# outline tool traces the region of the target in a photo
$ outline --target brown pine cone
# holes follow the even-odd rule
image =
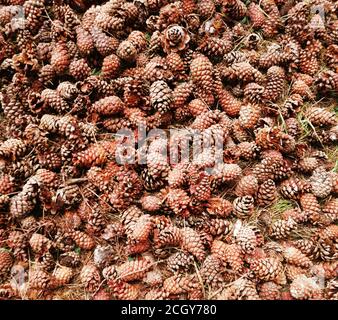
[[[316,197],[323,198],[327,197],[331,192],[332,190],[333,183],[332,179],[332,175],[328,172],[326,171],[324,167],[318,167],[318,168],[314,170],[312,176],[310,177],[310,181],[312,192]]]
[[[60,267],[59,267],[54,271],[53,275],[56,281],[60,286],[70,283],[73,277],[73,271],[71,268],[62,266]]]
[[[178,252],[170,256],[167,260],[167,268],[173,273],[174,273],[182,271],[188,271],[189,267],[192,265],[194,260],[193,255],[185,251],[178,251]]]
[[[244,261],[243,252],[241,246],[240,246],[236,244],[232,244],[230,245],[226,245],[224,255],[225,253],[224,258],[225,260],[229,265],[232,270],[237,273],[241,273],[243,271],[244,265]]]
[[[281,287],[277,284],[273,282],[264,282],[263,284],[259,286],[259,295],[261,299],[266,300],[280,300],[281,298]]]
[[[290,246],[288,246],[284,248],[283,253],[285,259],[288,263],[301,267],[308,268],[313,265],[312,264],[311,260],[299,250],[297,248]]]
[[[283,285],[286,283],[286,279],[283,270],[281,262],[278,259],[274,258],[264,258],[255,261],[255,260],[250,263],[250,268],[258,279],[266,281],[273,281],[277,284]]]
[[[205,257],[206,254],[205,249],[200,236],[196,231],[190,228],[183,228],[181,231],[182,236],[181,245],[182,249],[187,251],[194,255],[199,261],[203,261]]]
[[[97,290],[99,286],[101,281],[101,277],[99,269],[95,266],[90,264],[87,264],[82,267],[80,274],[80,280],[83,285],[84,285],[85,289],[91,292],[93,292]]]
[[[91,167],[91,166],[104,164],[107,160],[107,153],[103,147],[99,144],[94,144],[87,149],[73,155],[73,164],[75,165],[87,167]]]
[[[58,112],[63,113],[67,112],[70,108],[68,104],[60,95],[57,91],[49,89],[46,89],[42,91],[41,96],[42,99],[45,104]]]
[[[69,57],[67,45],[63,42],[60,42],[56,43],[52,50],[50,63],[53,68],[53,69],[57,74],[61,74],[66,71],[70,63],[70,57]]]
[[[318,107],[312,107],[307,110],[306,115],[308,119],[313,125],[318,126],[322,126],[333,125],[337,124],[337,121],[335,113],[327,111],[328,110]]]
[[[29,243],[33,251],[41,255],[45,254],[46,253],[51,249],[52,245],[52,241],[50,240],[46,237],[41,234],[35,233],[30,237]]]
[[[229,216],[233,209],[233,206],[231,202],[225,199],[216,197],[214,197],[209,199],[206,205],[206,209],[209,214],[211,215],[215,215],[221,217],[225,217]]]
[[[309,191],[309,187],[305,181],[303,181],[296,177],[293,177],[286,180],[285,180],[281,183],[280,190],[281,193],[285,198],[290,199],[296,200],[300,197],[303,192]]]
[[[300,203],[303,210],[309,214],[309,220],[313,222],[318,223],[320,219],[321,211],[320,205],[317,199],[316,200],[316,196],[311,193],[304,193],[300,198]]]
[[[259,107],[254,105],[245,105],[241,107],[239,114],[239,122],[243,128],[248,129],[253,129],[256,125],[261,116],[261,111]]]
[[[112,54],[107,56],[103,59],[102,68],[102,76],[105,80],[110,79],[116,78],[119,73],[120,65],[120,59],[114,54]]]
[[[103,56],[107,56],[115,52],[119,46],[119,42],[116,38],[109,36],[96,26],[92,26],[90,31],[93,38],[94,44],[98,52]]]
[[[8,273],[10,270],[13,264],[13,259],[11,255],[8,251],[2,250],[0,250],[0,276],[2,276]]]
[[[138,298],[139,294],[139,288],[135,285],[129,284],[125,282],[119,280],[111,279],[112,280],[108,280],[108,286],[110,290],[116,299],[121,300],[134,300]]]
[[[253,197],[249,195],[244,195],[246,196],[236,198],[233,203],[233,210],[235,215],[240,218],[246,218],[250,216],[253,212],[254,208],[254,199]]]
[[[257,245],[257,239],[255,231],[249,226],[247,225],[243,225],[240,223],[234,225],[233,232],[235,243],[239,245],[245,253],[252,253],[255,249]]]
[[[216,288],[220,286],[224,280],[221,274],[222,266],[222,261],[215,255],[211,254],[206,257],[201,266],[200,273],[202,278],[204,282],[212,287],[216,287]]]
[[[45,290],[50,288],[53,286],[53,282],[51,277],[49,274],[42,270],[36,269],[38,270],[34,270],[29,273],[29,287],[35,289],[41,290]]]
[[[101,115],[108,116],[114,115],[122,111],[124,107],[124,104],[120,98],[116,96],[110,96],[101,99],[95,102],[92,106],[92,111]]]
[[[74,77],[75,79],[80,81],[86,79],[89,75],[90,77],[91,70],[87,63],[88,62],[84,59],[80,59],[78,60],[74,60],[70,63],[69,67],[69,71],[70,75]]]
[[[191,61],[190,67],[191,73],[191,77],[193,82],[196,86],[201,88],[201,90],[205,93],[209,92],[213,92],[213,67],[211,63],[208,58],[202,55],[200,55]]]
[[[116,53],[119,58],[123,60],[130,61],[131,61],[135,60],[137,53],[137,49],[134,44],[130,41],[128,40],[124,40],[126,41],[122,41],[118,47]]]
[[[268,101],[277,101],[279,97],[283,94],[285,77],[285,73],[283,69],[279,67],[275,66],[273,66],[267,70],[267,84],[264,91],[263,95],[263,99],[267,100]]]
[[[149,259],[137,259],[132,261],[128,261],[121,265],[117,267],[116,268],[118,278],[122,281],[128,282],[136,280],[139,280],[143,278],[149,269],[151,267],[152,263]]]
[[[252,23],[252,27],[255,29],[261,28],[266,19],[265,16],[259,6],[255,3],[251,2],[248,7],[248,15]]]
[[[244,175],[239,181],[237,185],[235,190],[235,194],[239,197],[250,196],[254,196],[256,193],[258,189],[258,182],[257,178],[253,175]]]
[[[159,80],[160,81],[156,81],[151,85],[150,90],[150,99],[151,103],[154,108],[162,113],[164,113],[170,110],[173,99],[174,99],[172,91],[169,87],[165,81]]]
[[[198,1],[197,6],[197,12],[204,18],[208,18],[212,16],[215,10],[215,5],[214,1],[210,0],[205,0],[207,1]]]
[[[95,247],[95,243],[94,239],[84,232],[80,231],[73,231],[71,234],[71,236],[74,241],[78,247],[85,250],[89,250]]]
[[[277,195],[277,191],[275,183],[273,180],[270,179],[265,181],[259,186],[257,193],[257,204],[260,206],[266,206],[272,204],[276,199]]]
[[[187,275],[177,274],[166,279],[163,284],[163,290],[171,294],[178,294],[185,293],[192,290],[195,287],[199,285],[196,282],[195,275]]]
[[[94,41],[92,35],[86,30],[83,27],[79,26],[75,28],[77,38],[76,43],[79,50],[82,55],[86,56],[90,55],[91,51],[92,53],[94,49]]]
[[[166,202],[167,204],[170,208],[176,215],[189,216],[190,212],[189,214],[188,206],[190,202],[190,198],[186,192],[184,190],[180,189],[170,189],[167,194],[166,197]]]
[[[163,230],[154,229],[154,242],[155,248],[159,248],[167,246],[177,246],[181,244],[182,240],[182,230],[174,226],[168,226],[163,228]]]
[[[297,299],[298,300],[311,299],[317,293],[321,290],[318,284],[311,278],[309,278],[304,275],[301,275],[294,279],[290,286],[290,292],[293,298]]]
[[[270,233],[271,237],[273,237],[277,239],[287,238],[290,234],[292,231],[297,230],[298,226],[297,222],[294,219],[290,218],[287,220],[283,220],[281,219],[274,222],[271,226]]]
[[[222,88],[222,89],[217,91],[217,93],[219,104],[224,112],[231,117],[234,117],[238,115],[240,111],[241,107],[241,102],[232,95],[229,91]]]

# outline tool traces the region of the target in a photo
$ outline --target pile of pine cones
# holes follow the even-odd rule
[[[338,6],[335,0],[264,0],[258,1],[224,0],[112,0],[108,1],[74,0],[1,0],[0,5],[0,98],[2,110],[0,156],[0,299],[338,299],[338,151],[337,93],[338,89]],[[213,159],[207,149],[192,161],[171,164],[159,151],[192,132],[222,137],[225,142],[222,156],[224,161],[207,174],[205,169],[213,166]],[[148,129],[177,129],[171,139],[155,138],[150,140],[146,150],[133,150],[138,154],[146,154],[146,163],[120,164],[116,161],[117,131],[126,127],[136,132],[140,124]]]

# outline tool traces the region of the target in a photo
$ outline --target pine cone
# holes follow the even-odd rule
[[[213,92],[213,67],[211,63],[207,57],[201,55],[194,59],[192,61],[190,65],[191,75],[192,80],[195,85],[201,88],[201,89],[204,93],[209,92]]]
[[[116,53],[119,58],[123,60],[130,61],[131,61],[135,60],[137,53],[137,49],[134,44],[130,41],[128,40],[124,40],[126,41],[122,41],[117,49]]]
[[[141,216],[135,221],[135,222],[133,226],[133,230],[130,236],[133,240],[140,242],[147,241],[149,236],[152,231],[153,227],[153,220],[151,216],[146,214]]]
[[[87,149],[73,155],[73,161],[74,165],[77,165],[87,167],[92,167],[92,166],[104,164],[107,160],[107,153],[103,147],[102,146],[98,144],[94,144]]]
[[[273,282],[264,282],[259,288],[259,295],[261,299],[266,300],[280,300],[281,298],[281,291],[280,293],[281,288],[280,286]]]
[[[316,198],[316,196],[311,193],[304,193],[300,198],[300,202],[301,206],[304,211],[308,212],[310,220],[311,221],[317,223],[320,219],[321,209],[319,204]]]
[[[233,203],[233,210],[235,215],[240,218],[246,218],[250,216],[253,212],[254,208],[254,199],[253,197],[249,195],[244,195],[246,196],[236,198]]]
[[[91,27],[91,34],[93,38],[94,43],[97,50],[102,56],[107,56],[111,54],[116,51],[119,45],[119,41],[115,38],[109,36],[96,26]]]
[[[71,234],[71,236],[74,241],[78,247],[85,250],[89,250],[95,247],[95,242],[90,236],[85,233],[81,231],[73,231]]]
[[[27,147],[23,140],[10,138],[2,143],[0,146],[0,157],[3,158],[8,158],[12,160],[15,160],[25,154],[27,150]]]
[[[237,273],[241,273],[243,271],[244,265],[243,252],[241,246],[240,246],[236,244],[232,244],[230,245],[226,245],[224,254],[224,258],[225,260],[229,265],[232,270]]]
[[[29,275],[29,287],[35,289],[41,290],[45,290],[51,288],[52,286],[53,285],[51,276],[47,273],[45,271],[37,269],[38,270],[31,271]]]
[[[250,264],[250,268],[254,273],[258,279],[265,281],[273,281],[278,284],[283,285],[287,282],[286,281],[282,266],[282,265],[278,259],[274,258],[265,258],[254,261],[253,260]]]
[[[239,121],[242,127],[246,129],[253,129],[256,125],[261,116],[261,111],[259,107],[252,105],[246,105],[241,107],[239,114]]]
[[[209,214],[211,215],[215,215],[221,217],[225,217],[229,216],[233,209],[233,206],[231,202],[222,198],[214,197],[209,199],[206,205],[206,209]]]
[[[291,171],[284,161],[269,157],[265,157],[259,164],[255,166],[253,170],[253,174],[255,175],[259,182],[265,181],[269,179],[276,181],[287,177]]]
[[[78,60],[74,60],[70,63],[69,67],[69,71],[70,75],[74,77],[75,79],[80,81],[86,79],[89,75],[90,77],[91,70],[87,63],[85,59],[80,59]]]
[[[254,3],[250,3],[248,7],[248,15],[252,23],[252,27],[255,29],[261,28],[266,19],[265,16],[259,6],[260,5],[258,5]]]
[[[91,51],[92,53],[94,49],[94,41],[92,35],[86,30],[83,27],[79,26],[75,28],[77,39],[76,43],[79,50],[82,55],[86,56],[90,55]]]
[[[57,74],[61,74],[66,71],[70,63],[70,57],[69,57],[67,45],[63,42],[57,42],[52,50],[50,63],[53,68],[53,69]]]
[[[169,87],[165,81],[159,80],[160,81],[156,81],[151,85],[150,90],[150,97],[151,103],[155,109],[161,112],[162,113],[164,113],[170,110],[171,104],[173,101],[173,96],[172,91]]]
[[[257,193],[257,204],[260,206],[266,206],[271,204],[276,200],[277,194],[276,186],[274,181],[270,179],[265,181],[259,186]]]
[[[326,168],[320,167],[316,169],[315,169],[310,179],[311,188],[313,193],[316,197],[323,198],[327,197],[331,192],[333,183],[331,174],[324,169]]]
[[[117,74],[118,75],[120,67],[120,59],[114,54],[112,54],[105,57],[102,64],[102,77],[105,79],[111,79],[116,78]]]
[[[267,70],[267,84],[264,91],[263,95],[263,99],[270,101],[277,101],[280,96],[282,95],[284,87],[285,76],[285,72],[282,68],[275,66],[273,66]]]
[[[221,107],[224,112],[231,117],[234,117],[238,115],[240,111],[241,107],[241,105],[240,101],[235,98],[230,92],[224,89],[222,89],[217,91],[218,100]]]
[[[274,222],[271,226],[271,230],[270,231],[271,237],[273,237],[277,239],[287,238],[290,234],[292,231],[297,230],[298,226],[297,222],[294,219],[290,218],[287,220],[278,220]]]
[[[122,111],[124,107],[124,105],[120,98],[116,96],[110,96],[101,99],[95,102],[92,106],[92,111],[101,115],[108,116],[114,115]]]
[[[206,220],[204,230],[213,236],[216,236],[224,234],[228,234],[232,228],[232,224],[229,221],[217,218],[214,219]]]
[[[244,226],[240,224],[237,225],[235,224],[233,231],[235,242],[241,247],[244,252],[248,253],[252,253],[256,247],[257,245],[257,239],[256,235],[254,231],[251,227],[247,226]]]
[[[235,194],[239,197],[250,196],[254,196],[256,193],[258,189],[258,182],[257,178],[253,175],[244,175],[239,181],[237,185],[235,190]]]
[[[188,216],[189,215],[188,206],[190,202],[190,198],[186,192],[184,190],[180,189],[170,189],[166,197],[166,202],[169,207],[173,210],[176,215]]]
[[[256,83],[252,82],[252,83],[247,84],[244,89],[244,96],[247,101],[253,104],[261,104],[263,100],[262,99],[265,89],[264,87]]]
[[[214,13],[215,9],[215,5],[214,1],[210,0],[205,0],[207,1],[198,1],[197,6],[197,11],[202,17],[203,18],[207,18],[211,17]]]
[[[307,110],[306,115],[308,119],[313,125],[318,126],[335,125],[337,122],[335,114],[324,109],[319,107],[312,107]]]
[[[36,233],[34,233],[31,237],[29,241],[29,243],[33,251],[41,255],[45,254],[47,252],[51,249],[52,245],[52,241],[40,234]]]
[[[291,283],[290,288],[290,292],[292,296],[296,299],[300,300],[309,299],[313,297],[320,289],[317,283],[311,278],[309,278],[304,275],[300,275]]]
[[[169,293],[170,294],[178,294],[185,293],[191,291],[194,287],[198,286],[194,275],[183,275],[179,274],[181,275],[175,275],[168,278],[164,281],[163,285],[163,289],[164,291]]]
[[[63,113],[67,112],[70,108],[66,101],[62,99],[58,92],[50,89],[46,89],[42,91],[41,96],[41,97],[45,104],[58,112]]]
[[[62,266],[60,267],[59,267],[54,271],[53,275],[56,281],[60,286],[70,283],[73,277],[73,271],[71,268]]]
[[[10,270],[13,264],[13,259],[11,255],[8,251],[1,250],[0,253],[0,276],[2,276],[8,273]]]
[[[164,52],[168,54],[172,52],[175,52],[184,50],[190,40],[190,37],[187,31],[182,27],[178,25],[170,25],[164,32],[162,39],[163,48]]]
[[[159,248],[167,246],[177,246],[181,244],[182,240],[182,230],[176,227],[172,226],[167,226],[169,227],[166,227],[162,230],[154,230],[154,244],[156,248]]]
[[[183,251],[180,251],[170,256],[167,260],[167,268],[173,273],[174,273],[182,271],[188,271],[189,267],[193,264],[194,259],[192,255],[187,252]]]
[[[283,253],[284,257],[288,263],[301,267],[308,268],[313,265],[312,264],[311,260],[301,252],[301,251],[294,247],[289,246],[285,248],[284,247]]]
[[[143,278],[152,264],[150,260],[148,259],[137,259],[132,261],[128,261],[121,265],[116,268],[117,273],[118,277],[121,281],[129,282],[130,281],[139,280]]]
[[[222,284],[223,280],[223,278],[221,274],[222,267],[222,263],[220,259],[215,255],[212,254],[207,256],[202,265],[200,270],[201,276],[204,282],[212,287],[218,287]]]
[[[303,192],[309,191],[306,182],[303,181],[297,178],[291,178],[283,181],[281,184],[281,190],[280,188],[281,193],[285,198],[290,199],[296,200],[300,197]]]
[[[226,39],[219,38],[215,37],[205,36],[201,41],[199,45],[198,50],[200,51],[211,58],[223,57],[225,54],[231,51],[233,46],[232,42]]]
[[[81,283],[85,286],[85,289],[91,292],[94,292],[99,287],[101,280],[101,276],[99,270],[96,266],[89,264],[82,266],[82,268],[80,274],[80,279]]]
[[[199,235],[196,231],[190,228],[185,228],[181,230],[182,234],[182,238],[181,245],[182,249],[187,251],[194,255],[199,261],[203,261],[204,259],[206,254],[205,249],[200,236]]]

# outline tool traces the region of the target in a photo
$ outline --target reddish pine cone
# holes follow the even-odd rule
[[[267,70],[267,84],[264,91],[263,95],[263,99],[270,101],[277,101],[278,99],[282,94],[284,89],[285,73],[283,69],[279,67],[275,66],[273,66]]]
[[[69,70],[70,75],[71,75],[77,80],[83,80],[89,76],[91,72],[91,70],[87,63],[85,59],[80,59],[78,60],[74,60],[70,63]]]
[[[0,250],[0,276],[2,276],[6,274],[11,268],[13,264],[13,259],[11,255],[8,251]]]

